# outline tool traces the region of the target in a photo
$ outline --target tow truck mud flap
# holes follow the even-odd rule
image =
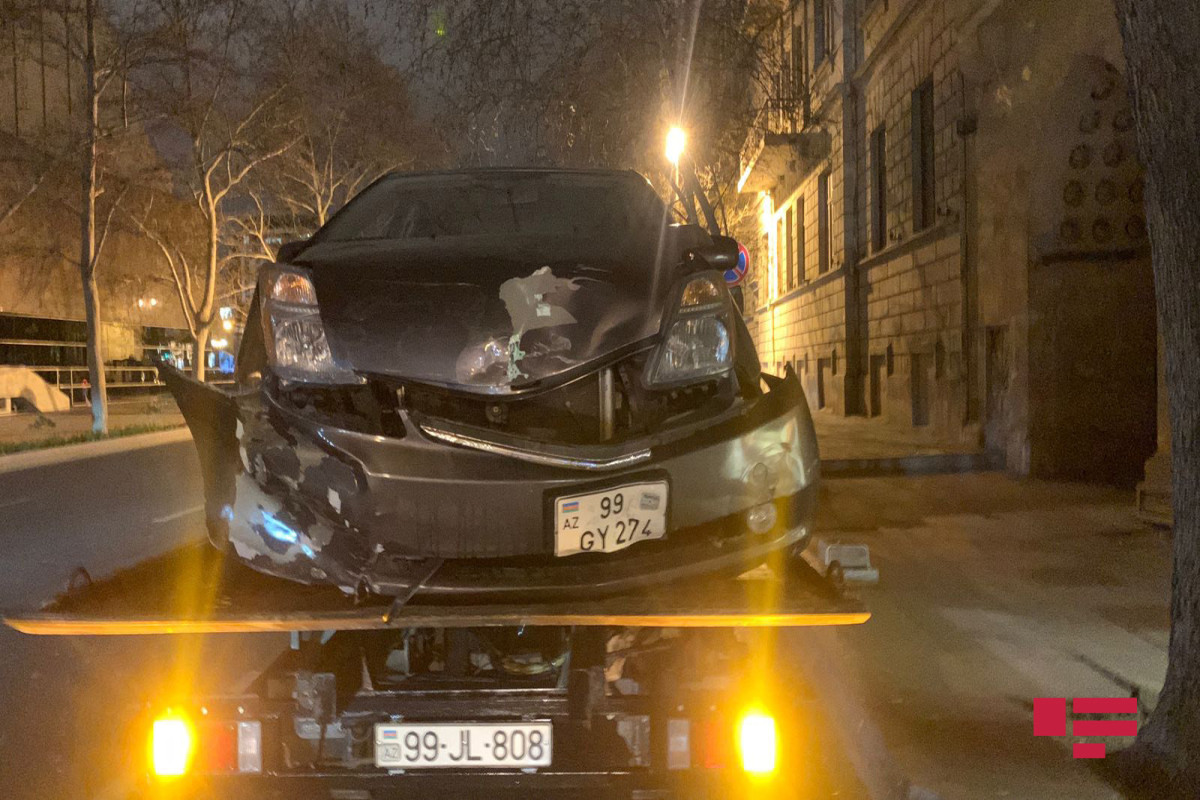
[[[781,627],[860,624],[870,617],[860,601],[831,584],[800,559],[789,559],[772,569],[762,568],[736,579],[716,578],[666,584],[651,591],[607,597],[582,603],[568,601],[480,605],[447,605],[422,602],[419,595],[402,608],[393,609],[393,598],[370,595],[358,602],[332,587],[306,586],[260,574],[201,542],[151,560],[58,597],[37,611],[11,611],[4,616],[8,625],[24,633],[69,635],[357,630],[424,627],[469,627],[543,625],[677,627]]]

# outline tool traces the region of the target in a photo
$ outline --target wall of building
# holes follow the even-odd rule
[[[11,5],[9,17],[0,30],[0,130],[15,136],[33,136],[60,135],[67,130],[72,113],[78,111],[82,87],[82,70],[78,60],[68,57],[68,47],[77,49],[80,39],[80,15],[77,9],[65,19],[60,4],[58,8],[35,2],[16,2]]]
[[[54,172],[0,229],[0,312],[61,319],[83,320],[82,286],[78,267],[79,229],[77,178],[68,166]],[[104,321],[129,326],[185,327],[175,291],[156,247],[135,231],[123,220],[115,215],[98,264],[97,277]],[[4,170],[0,170],[0,187],[13,187],[12,179],[5,181]]]
[[[837,413],[865,413],[936,439],[979,443],[1003,457],[1014,473],[1129,482],[1153,448],[1156,400],[1153,296],[1137,166],[1123,79],[1120,40],[1110,2],[1090,0],[1067,6],[1031,0],[871,0],[843,6],[859,33],[845,38],[837,63],[846,67],[844,92],[829,90],[813,126],[827,125],[835,133],[827,165],[803,163],[771,192],[774,212],[786,210],[800,191],[811,221],[815,175],[831,168],[840,266],[791,292],[769,291],[755,324],[768,367],[795,360],[813,406]],[[923,132],[931,134],[932,208],[919,223],[915,175],[920,156],[914,141],[914,109],[926,84],[932,104]],[[768,223],[772,281],[780,254],[773,226]],[[861,353],[860,361],[832,368],[833,353]],[[873,183],[880,163],[887,168],[882,201]],[[870,137],[880,127],[887,132],[881,159]],[[873,220],[884,211],[883,241],[874,241]],[[821,380],[820,359],[826,359],[832,381]],[[861,371],[861,389],[851,377]]]
[[[83,320],[82,288],[78,265],[80,234],[80,190],[75,151],[68,147],[69,137],[81,114],[82,66],[79,59],[82,19],[77,5],[64,20],[63,8],[32,2],[15,4],[0,31],[0,198],[19,198],[48,165],[53,165],[37,189],[0,228],[0,313],[68,320]],[[118,212],[113,215],[96,273],[109,360],[141,357],[132,351],[133,331],[145,326],[184,328],[183,315],[160,253]],[[105,141],[106,166],[138,164],[143,169],[155,156],[143,138],[131,128],[124,136]],[[117,191],[110,177],[109,194],[100,201],[98,225],[103,228],[107,212],[106,200]],[[158,204],[175,202],[163,197]]]
[[[988,443],[1005,454],[1010,468],[1022,473],[1131,483],[1154,444],[1155,372],[1155,326],[1149,253],[1141,211],[1141,169],[1136,161],[1119,34],[1110,4],[1092,0],[1066,10],[1042,3],[1009,1],[963,34],[961,50],[978,123],[974,143],[978,225],[973,229],[977,267],[980,376]]]
[[[968,411],[966,376],[963,353],[964,293],[962,247],[962,139],[956,131],[964,100],[945,1],[871,4],[863,20],[864,61],[860,76],[864,113],[861,129],[864,211],[859,220],[861,248],[859,300],[866,319],[865,412],[893,423],[912,426],[940,439],[975,436]],[[928,80],[932,88],[933,176],[936,214],[919,230],[915,213],[913,131],[915,91]],[[878,202],[872,187],[878,167],[869,137],[880,128],[886,131],[886,239],[879,249],[872,240],[872,221]]]
[[[761,359],[768,369],[780,372],[789,364],[798,374],[813,409],[845,414],[847,399],[845,384],[847,370],[845,288],[846,245],[841,222],[844,215],[844,171],[841,133],[844,123],[839,88],[847,61],[845,50],[839,44],[843,34],[842,20],[829,4],[826,56],[817,63],[809,75],[809,130],[818,132],[829,142],[828,150],[815,160],[807,160],[783,175],[767,197],[759,198],[759,230],[766,233],[766,242],[759,235],[755,255],[759,290],[751,324]],[[794,278],[789,286],[786,259],[787,245],[779,238],[781,220],[788,236],[795,236],[795,227],[787,229],[788,216],[803,218],[803,241],[795,245],[801,255]],[[817,49],[810,33],[806,41],[793,40],[794,27],[786,34],[785,47],[806,49],[804,63],[813,66]],[[823,175],[827,175],[826,231],[828,252],[822,253],[820,185]],[[814,19],[812,3],[802,6],[805,24],[811,29]]]

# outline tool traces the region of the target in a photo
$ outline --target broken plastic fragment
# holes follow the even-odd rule
[[[509,338],[508,349],[508,364],[507,377],[509,383],[526,375],[517,367],[516,363],[526,356],[526,352],[521,350],[519,346],[521,335],[520,333],[515,333]]]

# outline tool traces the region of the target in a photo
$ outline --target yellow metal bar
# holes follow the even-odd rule
[[[35,635],[98,635],[195,634],[376,629],[418,627],[600,626],[701,628],[710,627],[807,627],[863,624],[871,617],[868,611],[748,614],[744,613],[648,614],[524,613],[499,611],[491,612],[483,608],[471,613],[408,609],[387,625],[382,615],[314,616],[212,619],[114,619],[69,617],[49,614],[5,618],[5,623],[19,632]]]

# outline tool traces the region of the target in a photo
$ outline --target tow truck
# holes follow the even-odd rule
[[[430,603],[417,592],[408,597],[348,596],[333,588],[305,586],[263,575],[199,542],[97,580],[78,569],[67,591],[37,609],[6,613],[6,624],[26,634],[82,636],[289,632],[291,645],[243,690],[226,696],[174,696],[145,709],[138,719],[139,798],[334,798],[338,800],[380,800],[384,798],[550,796],[649,798],[669,797],[818,796],[823,752],[812,700],[774,656],[775,635],[781,628],[861,624],[870,617],[863,604],[801,557],[791,554],[735,578],[706,578],[587,601],[479,604]]]

